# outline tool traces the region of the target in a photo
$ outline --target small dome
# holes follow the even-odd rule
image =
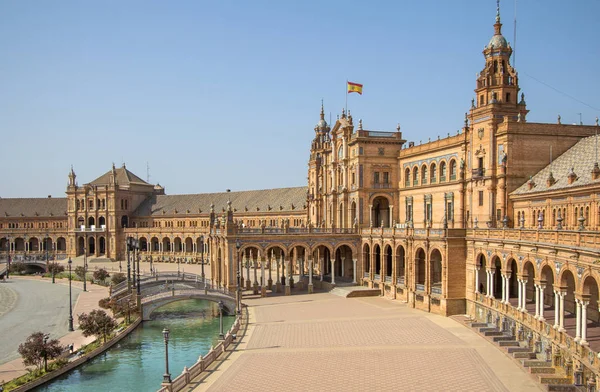
[[[321,120],[317,123],[316,128],[319,130],[324,131],[326,130],[328,126],[327,122],[323,119],[319,119]]]
[[[161,184],[156,184],[154,187],[155,190],[162,190],[165,188],[160,185]]]
[[[498,34],[499,35],[494,35],[491,39],[488,45],[488,48],[508,48],[508,44],[507,41],[502,35]]]

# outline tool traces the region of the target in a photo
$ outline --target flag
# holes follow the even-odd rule
[[[350,93],[356,92],[357,93],[361,95],[362,95],[362,93],[363,85],[361,84],[351,82],[347,82],[347,92]]]

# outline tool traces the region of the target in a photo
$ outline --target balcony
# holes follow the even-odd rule
[[[387,189],[391,188],[391,183],[374,183],[373,186],[374,189]]]
[[[424,292],[425,290],[425,285],[423,284],[416,284],[416,291]]]
[[[472,170],[472,178],[479,178],[484,177],[485,173],[485,168],[480,167]]]

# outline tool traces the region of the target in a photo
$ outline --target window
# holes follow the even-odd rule
[[[407,188],[410,184],[410,169],[408,168],[406,168],[405,173],[405,185]]]
[[[452,201],[448,201],[447,204],[447,221],[449,221],[449,222],[453,220],[453,203]]]
[[[445,162],[441,162],[440,165],[440,182],[442,182],[446,181],[446,164]]]
[[[483,106],[484,104],[484,95],[481,95],[480,98],[480,106]]]
[[[93,209],[94,202],[92,202],[94,201],[90,199],[88,205],[89,203],[89,209]]]
[[[478,196],[478,204],[479,206],[483,206],[484,204],[483,205],[484,199],[484,193],[483,191],[479,191],[478,194],[479,198]]]
[[[421,184],[426,184],[427,182],[427,172],[428,170],[426,165],[423,165],[421,169]]]
[[[506,93],[506,103],[509,103],[511,99],[511,95],[510,93]]]
[[[418,185],[419,176],[418,175],[418,169],[419,168],[415,167],[413,169],[413,185]]]
[[[379,184],[379,174],[380,174],[379,172],[375,172],[374,175],[374,182],[375,184]]]
[[[389,172],[383,172],[383,183],[388,184],[389,182]]]
[[[338,150],[338,159],[341,160],[343,159],[343,146],[340,146]]]
[[[436,179],[437,173],[437,167],[435,163],[433,163],[431,164],[430,173],[430,183],[436,183],[437,177]]]
[[[456,161],[453,159],[450,163],[450,179],[451,181],[456,180]]]

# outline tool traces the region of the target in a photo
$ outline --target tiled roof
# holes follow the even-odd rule
[[[36,217],[37,216],[47,217],[51,216],[58,217],[64,217],[67,210],[67,198],[0,198],[0,218]]]
[[[171,215],[176,213],[183,214],[189,213],[194,214],[200,213],[205,214],[210,213],[210,205],[214,203],[215,213],[220,214],[227,206],[227,201],[231,200],[232,208],[238,212],[251,212],[281,212],[302,211],[306,202],[307,187],[296,187],[292,188],[282,188],[262,190],[182,195],[154,195],[145,200],[134,212],[134,216],[146,216],[167,214]]]
[[[133,184],[150,185],[145,181],[140,178],[131,172],[124,166],[115,169],[117,185],[128,185]],[[91,185],[108,185],[110,177],[112,170],[109,171],[89,183]]]
[[[600,147],[600,135],[584,138],[556,159],[554,160],[552,164],[547,166],[532,177],[535,186],[529,189],[528,181],[511,193],[517,195],[530,194],[549,191],[579,187],[592,184],[600,184],[600,179],[592,180],[591,172],[594,167],[594,163],[597,162],[596,153],[596,146]],[[572,170],[578,178],[571,184],[569,184],[568,176]],[[551,172],[555,181],[549,188],[546,182]]]

